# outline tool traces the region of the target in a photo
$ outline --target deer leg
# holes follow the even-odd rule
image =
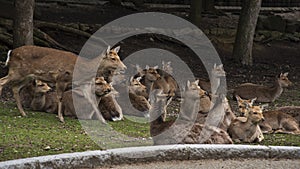
[[[0,79],[0,97],[2,93],[3,86],[10,81],[10,76],[6,76]]]
[[[18,108],[22,116],[26,116],[26,114],[22,106],[19,93],[20,89],[24,86],[21,86],[21,87],[16,85],[12,87],[13,94]]]
[[[64,118],[62,114],[62,103],[61,99],[59,99],[58,104],[58,117],[60,121],[60,122],[64,123]]]

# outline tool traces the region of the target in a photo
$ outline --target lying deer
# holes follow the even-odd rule
[[[277,133],[296,134],[300,134],[299,124],[295,118],[294,118],[290,115],[280,111],[266,111],[264,112],[263,112],[265,120],[261,124],[260,122],[260,127],[263,133]]]
[[[282,92],[284,87],[287,87],[291,85],[292,83],[288,78],[288,73],[284,73],[284,74],[281,73],[277,79],[275,81],[272,87],[264,86],[251,83],[245,83],[235,88],[233,94],[235,98],[237,95],[244,99],[249,99],[256,98],[256,101],[259,102],[267,103],[269,102],[273,102],[280,96]]]
[[[236,98],[238,106],[238,111],[240,115],[241,116],[236,118],[240,120],[240,121],[244,121],[244,122],[248,119],[244,117],[247,117],[251,109],[253,109],[253,105],[256,99],[257,98],[249,99],[243,99],[238,96],[236,96]],[[261,128],[258,128],[258,133],[259,131],[260,135],[258,139],[258,140],[262,140],[264,139],[263,132],[262,133]],[[264,109],[266,106],[267,108],[267,104],[265,104],[260,106]],[[256,105],[254,108],[258,109],[258,108]]]
[[[261,106],[252,106],[249,110],[249,111],[246,117],[242,118],[242,117],[234,119],[230,125],[228,129],[228,132],[232,139],[236,142],[250,142],[248,143],[255,142],[260,142],[264,139],[259,126],[259,123],[263,121],[264,120],[263,111],[263,107]]]
[[[253,106],[254,103],[257,98],[249,99],[244,99],[240,98],[237,94],[236,97],[236,98],[238,106],[238,111],[242,117],[248,116],[247,115],[249,111],[249,108]]]
[[[41,111],[49,113],[57,113],[57,107],[56,96],[54,92],[50,92],[51,88],[48,85],[48,84],[39,80],[34,80],[33,87],[33,98],[30,105],[30,108],[35,111]]]
[[[153,97],[150,99],[151,103],[150,116],[150,133],[153,139],[155,145],[162,144],[197,144],[201,143],[222,144],[232,144],[232,141],[227,132],[219,128],[212,126],[203,125],[198,123],[194,123],[197,114],[199,109],[199,103],[200,99],[199,95],[201,91],[199,86],[194,85],[195,83],[188,82],[187,89],[183,95],[183,100],[181,106],[181,112],[177,120],[164,121],[163,116],[167,95],[162,93],[162,91],[158,92],[154,92],[149,96]],[[199,134],[202,133],[203,135]]]
[[[75,87],[74,89],[64,92],[62,100],[62,106],[63,114],[66,116],[71,116],[76,117],[79,119],[98,119],[102,117],[102,115],[94,111],[95,110],[90,110],[89,113],[87,114],[88,111],[80,111],[83,109],[87,109],[86,105],[91,103],[89,103],[89,102],[84,95],[85,95],[83,91],[79,90]],[[90,83],[94,82],[94,91],[96,98],[97,104],[99,103],[101,99],[110,93],[112,89],[110,84],[109,84],[105,81],[103,77],[97,77]],[[81,97],[83,98],[81,102],[78,102],[74,103],[74,97]],[[76,104],[75,106],[73,105]]]
[[[27,83],[33,79],[39,79],[51,83],[55,84],[57,94],[58,106],[58,116],[61,122],[65,122],[64,121],[61,110],[61,104],[63,92],[66,90],[67,86],[71,86],[72,78],[64,78],[62,81],[59,77],[64,77],[60,74],[65,74],[66,71],[70,73],[69,77],[72,77],[75,64],[78,58],[75,54],[68,52],[49,48],[33,46],[22,46],[11,51],[6,63],[9,67],[8,75],[0,79],[0,94],[4,85],[10,82],[17,106],[22,116],[27,116],[21,104],[19,92]],[[126,67],[121,61],[118,55],[119,47],[110,50],[110,46],[104,53],[93,59],[82,59],[80,65],[83,70],[89,70],[91,66],[96,64],[94,63],[99,63],[99,72],[106,69],[113,70],[119,69],[122,70],[126,68]],[[87,80],[92,78],[88,77],[87,76]]]
[[[280,111],[281,111],[286,113],[290,115],[296,119],[299,125],[300,123],[300,106],[283,106],[285,107],[280,107],[275,110]]]

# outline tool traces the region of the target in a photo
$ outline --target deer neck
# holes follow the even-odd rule
[[[34,105],[35,106],[39,105],[41,106],[37,106],[41,108],[44,107],[44,106],[46,102],[46,94],[44,93],[35,93],[33,97],[32,105],[33,103]]]
[[[152,91],[154,82],[149,80],[146,78],[144,80],[145,84],[144,82],[145,87],[146,85],[147,93],[151,93],[149,92]]]
[[[273,86],[270,88],[270,92],[272,93],[273,98],[275,98],[275,99],[280,96],[283,91],[283,89],[281,85],[277,79],[276,79]]]
[[[163,116],[164,110],[164,104],[166,104],[162,101],[157,101],[159,102],[152,103],[151,106],[151,110],[149,114],[150,114],[150,119],[151,123],[155,123],[157,124],[164,123],[164,120],[162,114]]]
[[[217,75],[212,75],[211,78],[211,90],[212,94],[216,94],[216,92],[218,88],[220,85],[220,77],[215,76]]]
[[[198,100],[193,99],[186,97],[188,98],[183,99],[181,106],[180,115],[182,119],[192,121],[194,119],[196,119],[199,108],[200,102],[200,100],[196,99]]]

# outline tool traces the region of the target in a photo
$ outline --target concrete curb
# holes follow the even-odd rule
[[[161,161],[180,160],[189,160],[212,159],[224,159],[247,158],[281,159],[300,159],[300,147],[272,146],[241,145],[240,145],[165,145],[161,146],[134,147],[114,149],[103,151],[92,151],[73,153],[36,157],[0,162],[0,168],[5,169],[20,168],[24,169],[55,168],[92,168],[98,166],[103,166],[108,167],[113,165],[117,165],[137,163]]]

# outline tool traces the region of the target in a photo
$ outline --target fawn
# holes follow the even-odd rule
[[[34,83],[32,84],[34,88],[33,89],[33,98],[30,105],[30,108],[35,111],[43,111],[49,113],[57,113],[57,100],[56,93],[54,92],[48,92],[52,89],[48,86],[48,84],[39,80],[34,80]]]
[[[234,97],[238,95],[239,96],[244,99],[249,99],[256,98],[256,101],[266,103],[273,102],[280,96],[282,92],[284,87],[288,87],[288,86],[292,85],[292,83],[288,78],[288,73],[284,73],[284,74],[281,73],[277,79],[275,81],[272,87],[264,86],[251,83],[246,83],[242,84],[234,89],[233,94]]]

